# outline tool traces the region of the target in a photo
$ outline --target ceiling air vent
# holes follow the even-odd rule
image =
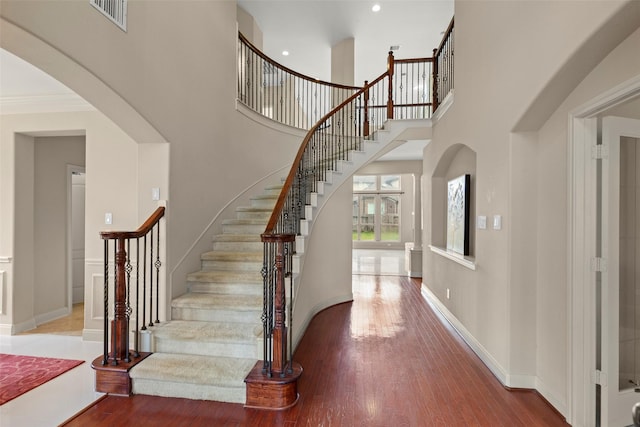
[[[127,29],[126,25],[127,21],[127,0],[90,0],[90,4],[121,28],[125,33]]]

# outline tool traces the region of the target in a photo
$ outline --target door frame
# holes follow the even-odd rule
[[[595,426],[595,413],[596,409],[595,384],[596,349],[595,276],[592,264],[596,254],[596,228],[597,208],[595,199],[597,186],[596,167],[592,151],[598,140],[598,115],[613,107],[640,95],[640,76],[636,76],[596,97],[569,113],[568,182],[568,273],[568,323],[567,382],[567,395],[568,399],[567,420],[573,426]]]
[[[635,138],[640,138],[639,120],[619,117],[605,116],[602,120],[602,144],[608,147],[609,161],[603,162],[602,173],[602,192],[603,196],[602,209],[603,220],[602,227],[602,244],[604,256],[608,259],[607,263],[610,267],[602,275],[602,357],[602,371],[606,373],[607,388],[602,390],[603,399],[606,403],[601,410],[602,418],[608,421],[612,419],[610,409],[614,408],[619,409],[623,402],[618,400],[620,395],[630,395],[622,399],[631,398],[630,409],[636,401],[634,390],[619,392],[619,350],[619,313],[620,269],[612,266],[619,266],[621,254],[619,243],[622,225],[619,220],[619,215],[610,215],[620,210],[620,201],[622,197],[620,186],[621,179],[619,163],[621,156],[621,137],[628,136]]]

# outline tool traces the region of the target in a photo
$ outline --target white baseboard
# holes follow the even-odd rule
[[[31,330],[36,328],[37,326],[35,319],[36,318],[32,318],[28,320],[27,321],[16,324],[11,325],[11,335],[19,334],[20,333]]]
[[[566,419],[568,419],[568,411],[566,402],[559,399],[556,395],[552,393],[546,385],[538,378],[536,378],[535,388],[541,396],[559,412]]]
[[[537,377],[529,375],[514,375],[508,374],[506,380],[506,386],[511,388],[532,389],[536,389]]]
[[[10,336],[12,331],[12,325],[10,324],[0,324],[0,336]]]
[[[477,340],[473,336],[451,312],[441,302],[423,283],[421,287],[421,292],[423,296],[454,328],[474,352],[501,383],[505,387],[512,388],[531,389],[535,390],[566,418],[566,403],[556,397],[537,376],[531,375],[510,375]]]
[[[69,315],[71,313],[71,309],[66,307],[62,307],[53,311],[39,315],[35,316],[35,321],[36,325],[40,325]]]
[[[309,324],[315,315],[321,311],[331,306],[347,302],[353,301],[353,295],[351,292],[345,295],[338,296],[322,302],[313,307],[305,319],[301,326],[294,335],[293,340],[293,347],[292,351],[295,351]]]
[[[442,315],[456,330],[463,339],[482,361],[493,374],[504,386],[512,387],[508,385],[508,376],[507,372],[495,359],[475,338],[453,314],[440,301],[428,288],[426,285],[422,284],[421,288],[421,292],[424,298],[435,308],[439,311]]]

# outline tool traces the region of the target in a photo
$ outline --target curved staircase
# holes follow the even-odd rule
[[[263,307],[263,279],[261,273],[263,258],[263,246],[260,235],[264,230],[282,186],[274,185],[266,188],[263,194],[252,198],[250,206],[236,208],[236,218],[223,221],[223,234],[214,236],[212,250],[201,255],[202,270],[187,275],[189,292],[174,299],[171,305],[172,320],[149,328],[152,338],[152,354],[130,370],[132,393],[240,403],[245,403],[246,391],[245,378],[262,355],[263,331],[261,318]],[[296,283],[303,265],[305,242],[309,237],[315,220],[332,193],[364,165],[407,139],[429,138],[430,120],[389,121],[385,130],[377,131],[375,138],[365,139],[362,150],[349,153],[347,161],[339,161],[324,182],[318,183],[318,192],[312,195],[311,204],[305,207],[305,219],[301,220],[301,235],[297,236],[293,267]]]

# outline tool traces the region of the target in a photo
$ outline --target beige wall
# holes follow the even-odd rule
[[[239,5],[237,8],[237,13],[238,31],[244,35],[254,46],[260,50],[262,50],[263,46],[263,34],[260,28],[255,21],[255,19],[242,8]]]
[[[306,328],[312,317],[320,311],[332,305],[353,300],[351,279],[352,265],[351,235],[352,195],[352,181],[348,178],[331,196],[330,201],[325,204],[316,219],[311,236],[306,245],[304,264],[300,279],[300,285],[296,290],[293,318],[293,339],[295,348],[302,337]]]
[[[235,93],[236,51],[236,1],[198,2],[129,2],[128,29],[126,34],[105,19],[86,2],[52,1],[5,1],[2,7],[1,46],[35,64],[76,91],[113,121],[95,121],[93,131],[87,130],[87,207],[86,275],[88,308],[86,318],[95,320],[101,300],[90,298],[100,285],[101,246],[93,240],[97,231],[104,228],[104,212],[113,212],[114,228],[123,229],[136,228],[155,206],[150,200],[150,188],[159,187],[168,207],[166,228],[167,254],[163,267],[168,275],[170,296],[186,292],[186,274],[199,269],[200,245],[210,246],[211,219],[218,218],[231,201],[263,179],[279,179],[272,174],[291,162],[301,140],[299,133],[275,128],[236,110]],[[11,232],[13,218],[1,218]],[[102,328],[98,323],[89,322],[88,328]],[[85,129],[88,125],[82,123],[71,129]],[[166,141],[170,144],[148,144],[152,141]],[[123,136],[113,137],[113,132],[121,132]],[[107,179],[112,189],[105,190]]]
[[[456,55],[455,96],[453,106],[434,127],[433,142],[425,149],[424,175],[431,178],[439,160],[453,144],[464,144],[477,153],[476,207],[474,215],[503,215],[502,230],[476,230],[475,272],[427,250],[423,260],[423,282],[462,325],[501,381],[509,386],[537,388],[557,409],[566,414],[568,401],[567,237],[567,170],[568,112],[579,105],[577,92],[586,100],[638,73],[638,42],[626,40],[618,58],[609,57],[592,72],[593,68],[637,27],[640,21],[637,2],[519,2],[457,1],[456,6]],[[437,231],[428,226],[437,212],[427,212],[425,218],[425,244],[431,243]],[[585,83],[596,73],[598,77],[575,88],[591,72]],[[451,289],[451,300],[445,298],[446,287]],[[431,191],[431,183],[425,183],[425,192]]]
[[[355,38],[346,38],[331,47],[331,82],[346,85],[355,85],[354,79],[355,77]],[[365,82],[358,82],[357,85],[361,85]]]
[[[43,204],[51,189],[45,188],[48,183],[42,183],[36,188],[36,145],[46,145],[46,135],[84,135],[85,145],[83,156],[73,149],[67,150],[71,164],[83,157],[86,169],[85,250],[85,301],[92,301],[94,291],[102,285],[102,247],[98,231],[105,230],[104,215],[107,211],[113,213],[113,229],[135,229],[141,223],[138,214],[138,160],[136,144],[114,124],[98,112],[76,112],[70,113],[0,115],[0,150],[3,156],[0,165],[0,212],[0,227],[3,231],[3,238],[0,242],[0,255],[11,257],[13,265],[11,277],[6,280],[7,310],[0,318],[3,333],[16,332],[34,327],[37,316],[52,311],[45,301],[40,299],[36,308],[36,295],[46,295],[46,281],[42,284],[36,282],[36,277],[42,277],[47,271],[41,271],[36,263],[35,229],[49,229],[44,239],[52,232],[47,225],[48,219],[42,218],[38,224],[35,220],[45,212],[37,207],[36,190],[41,195]],[[85,314],[85,329],[101,328],[101,313],[88,304]],[[54,267],[42,264],[44,270],[66,268],[66,263]],[[46,204],[66,202],[66,192],[61,199]],[[46,164],[55,157],[52,153],[42,170],[49,170]],[[15,151],[15,161],[10,161]],[[52,150],[57,153],[60,145]],[[45,153],[49,147],[45,147],[41,153]],[[150,147],[163,144],[149,144]],[[57,186],[55,191],[63,191]]]
[[[68,204],[69,176],[68,165],[85,166],[85,140],[84,136],[59,137],[35,137],[34,167],[35,179],[33,195],[34,199],[34,270],[35,274],[34,311],[36,324],[68,313],[69,287],[68,276],[71,272],[67,271],[68,263],[69,237],[68,222],[70,213]]]

